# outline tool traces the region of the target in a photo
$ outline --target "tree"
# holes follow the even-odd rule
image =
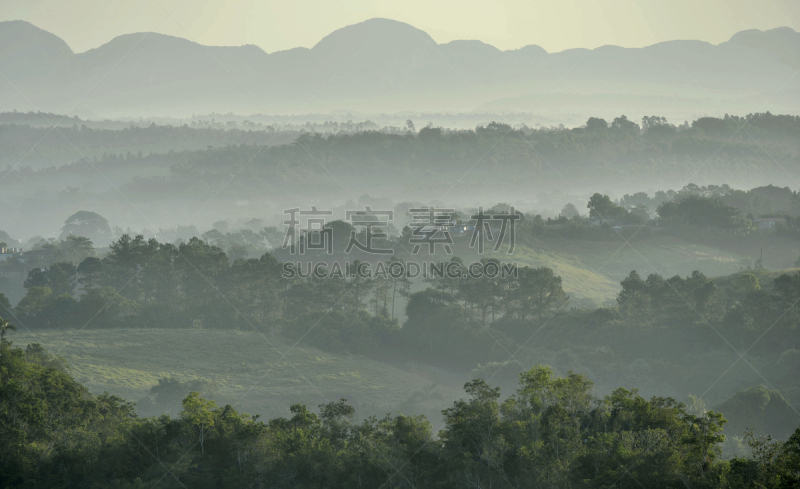
[[[17,328],[6,319],[0,317],[0,343],[5,343],[5,337],[8,332],[11,331],[17,332]]]
[[[633,134],[637,134],[639,130],[639,126],[634,122],[628,120],[626,116],[622,115],[623,116],[618,117],[613,120],[611,125],[611,129],[621,133]]]
[[[213,427],[215,419],[214,412],[217,408],[215,401],[203,399],[198,392],[190,392],[188,396],[182,401],[183,411],[180,413],[182,418],[198,429],[199,435],[199,441],[201,449],[201,453],[204,453],[204,446],[205,434],[208,429]]]
[[[604,195],[596,192],[590,199],[587,204],[587,207],[590,211],[590,217],[602,219],[618,219],[624,217],[627,213],[624,209],[613,202],[608,195]]]
[[[349,307],[357,311],[363,307],[363,300],[371,291],[375,284],[369,277],[366,267],[368,264],[359,260],[354,260],[351,265],[351,276],[347,283],[347,294],[345,307]]]
[[[564,307],[568,301],[568,297],[562,287],[562,278],[554,274],[553,270],[545,267],[534,269],[529,267],[518,268],[518,277],[513,282],[507,296],[507,307],[510,313],[523,320],[527,320],[532,318],[541,319],[545,316],[556,312]]]
[[[736,276],[731,286],[733,294],[738,297],[743,297],[753,292],[761,290],[758,277],[751,273],[744,273]]]
[[[428,125],[420,130],[418,134],[418,138],[422,141],[436,141],[442,139],[443,129],[440,127],[433,127],[432,125]]]
[[[700,477],[703,478],[710,469],[714,461],[721,453],[719,444],[725,441],[725,435],[721,433],[724,425],[727,421],[721,413],[717,413],[713,411],[709,411],[699,416],[687,415],[686,419],[689,425],[684,440],[688,445],[693,455],[695,466],[699,469]]]
[[[599,132],[607,130],[609,126],[607,122],[601,118],[591,117],[587,120],[586,127],[587,132]]]
[[[645,132],[656,127],[668,125],[667,119],[662,116],[642,116],[642,128]]]
[[[93,246],[93,242],[87,237],[81,236],[69,235],[64,240],[59,247],[60,254],[58,255],[59,261],[66,261],[77,264],[86,258],[95,256],[95,252]]]
[[[722,229],[733,229],[741,226],[741,221],[737,220],[740,214],[737,208],[725,204],[720,198],[690,194],[676,201],[665,202],[658,206],[657,211],[659,218],[669,223],[679,223],[705,227],[714,227]]]
[[[71,235],[78,237],[83,237],[88,238],[97,243],[105,244],[110,242],[113,238],[113,234],[107,220],[97,213],[88,211],[78,211],[66,220],[62,229],[60,239],[65,239]]]
[[[395,319],[395,306],[398,294],[403,298],[408,299],[410,292],[411,282],[408,276],[406,264],[398,257],[392,256],[387,265],[387,269],[391,282],[392,293],[391,298],[391,319]]]
[[[24,316],[34,317],[35,316],[46,308],[51,302],[53,298],[51,289],[48,287],[33,286],[35,287],[29,287],[26,294],[17,305],[16,310]]]
[[[71,263],[63,262],[52,264],[47,271],[47,286],[49,286],[55,296],[66,294],[72,295],[74,287],[76,284],[76,266]]]
[[[4,293],[0,292],[0,313],[4,314],[8,314],[11,312],[12,306],[10,302]]]
[[[579,216],[579,212],[575,205],[571,203],[567,203],[561,210],[560,215],[568,219],[572,219]]]
[[[95,286],[100,278],[100,274],[103,269],[103,265],[101,259],[94,257],[87,257],[77,266],[76,273],[78,277],[78,282],[85,288],[89,288]]]
[[[465,384],[464,388],[469,396],[469,400],[458,400],[449,408],[443,411],[444,420],[447,428],[441,432],[444,450],[450,466],[456,470],[451,470],[456,487],[493,487],[500,480],[498,476],[503,472],[503,465],[507,458],[511,456],[510,449],[503,439],[499,403],[500,389],[491,387],[483,380],[477,379]]]
[[[458,286],[461,294],[471,306],[477,306],[481,314],[481,325],[486,326],[489,312],[493,322],[497,315],[502,308],[502,297],[504,294],[507,283],[498,277],[491,277],[486,275],[478,277],[468,276],[467,280],[462,280],[454,283]],[[496,266],[499,271],[501,264],[497,259],[491,258],[482,258],[481,261],[484,267],[489,264]]]
[[[322,404],[318,406],[320,411],[319,417],[327,431],[331,441],[339,449],[344,448],[344,443],[347,437],[348,429],[355,414],[355,409],[351,406],[347,404],[345,398],[340,398],[339,402],[330,402],[326,404]]]
[[[23,282],[23,286],[27,289],[34,287],[46,287],[49,282],[49,278],[46,269],[40,268],[34,268],[29,271],[25,281]]]

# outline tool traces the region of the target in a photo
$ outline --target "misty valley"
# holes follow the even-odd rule
[[[0,488],[726,488],[784,489],[800,487],[800,119],[797,102],[800,35],[790,27],[740,31],[721,44],[675,40],[642,47],[599,46],[550,53],[535,44],[508,51],[477,41],[436,42],[426,32],[396,20],[373,19],[336,30],[311,47],[266,53],[256,46],[216,47],[158,33],[123,34],[92,50],[76,53],[60,38],[21,19],[0,23]]]

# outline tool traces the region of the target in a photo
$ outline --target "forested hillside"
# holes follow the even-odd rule
[[[222,249],[198,238],[177,245],[125,235],[101,258],[90,255],[76,264],[66,261],[31,270],[25,281],[26,295],[14,306],[6,302],[7,315],[31,330],[75,330],[102,328],[238,330],[280,336],[331,352],[357,354],[384,361],[414,361],[462,372],[475,372],[504,384],[513,383],[518,372],[540,362],[554,365],[561,371],[589,371],[602,390],[609,391],[623,379],[646,393],[664,393],[682,399],[694,394],[707,402],[722,401],[739,390],[767,381],[793,404],[800,401],[792,373],[797,367],[800,272],[768,273],[755,269],[717,280],[696,271],[688,276],[641,275],[634,270],[623,280],[614,304],[605,307],[571,302],[560,277],[547,267],[519,267],[516,276],[472,277],[458,256],[441,263],[462,278],[429,276],[423,281],[388,275],[314,276],[305,265],[282,262],[268,252],[258,258],[231,260]],[[411,264],[416,258],[361,262],[375,268]],[[504,265],[495,258],[483,258],[480,263]],[[743,350],[748,354],[748,363],[735,361]],[[792,423],[793,413],[784,423]]]
[[[282,201],[324,199],[333,208],[374,196],[396,202],[431,202],[468,207],[494,205],[498,195],[522,208],[555,217],[564,204],[600,192],[618,197],[638,188],[650,193],[683,188],[688,181],[704,185],[725,183],[736,189],[800,179],[797,144],[800,124],[795,116],[760,113],[743,117],[703,118],[675,125],[662,117],[649,116],[635,122],[622,115],[608,120],[593,117],[579,128],[530,127],[493,122],[468,130],[424,126],[416,129],[412,120],[405,129],[385,127],[380,130],[341,129],[325,132],[324,128],[295,131],[153,126],[116,130],[72,128],[51,129],[16,125],[0,126],[0,137],[8,139],[7,165],[1,179],[5,189],[0,198],[10,222],[27,235],[41,234],[60,225],[67,215],[82,210],[98,210],[123,229],[155,230],[193,224],[207,226],[220,218],[252,219],[255,212],[275,223],[285,208]],[[38,211],[55,204],[67,214],[62,217]],[[36,213],[38,226],[26,216]],[[198,218],[196,208],[209,210]],[[167,205],[172,212],[158,212]]]
[[[501,391],[478,379],[465,384],[466,397],[443,411],[445,427],[436,435],[425,418],[404,413],[354,422],[352,407],[344,400],[332,400],[313,410],[299,404],[292,405],[288,416],[267,420],[237,411],[232,405],[220,406],[194,392],[185,397],[178,417],[139,418],[128,401],[106,394],[95,397],[73,379],[58,360],[35,344],[22,350],[4,338],[0,347],[0,432],[4,441],[0,446],[0,483],[5,487],[145,487],[154,484],[164,487],[463,487],[469,485],[500,487],[629,487],[788,488],[800,483],[800,428],[785,442],[774,442],[767,438],[749,437],[752,458],[719,459],[724,413],[698,411],[667,397],[642,398],[637,392],[621,388],[602,398],[592,395],[590,378],[576,373],[560,378],[539,365],[520,375],[517,391],[501,402]]]
[[[439,2],[181,0],[146,2],[8,0],[0,7],[0,489],[364,489],[800,489],[800,66],[800,7],[789,0],[646,2],[631,0]]]

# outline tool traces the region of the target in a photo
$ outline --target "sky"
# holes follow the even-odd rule
[[[551,52],[580,47],[589,48],[609,44],[631,47],[639,47],[674,39],[698,39],[716,44],[726,41],[736,32],[748,29],[769,29],[781,26],[800,28],[800,0],[398,0],[31,0],[0,0],[0,20],[25,20],[64,39],[76,53],[99,46],[121,34],[150,31],[181,37],[209,45],[233,45],[254,44],[269,52],[299,47],[311,47],[323,37],[336,29],[376,17],[388,18],[408,23],[427,32],[439,43],[462,39],[477,39],[505,50],[536,44]]]

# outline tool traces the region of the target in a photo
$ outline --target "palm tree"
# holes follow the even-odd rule
[[[0,317],[0,343],[5,342],[5,336],[8,331],[17,331],[17,328],[7,320]]]

